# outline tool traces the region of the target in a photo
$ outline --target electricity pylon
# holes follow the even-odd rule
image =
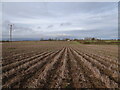
[[[9,41],[12,41],[12,37],[13,25],[15,24],[9,24],[10,28],[10,34]]]

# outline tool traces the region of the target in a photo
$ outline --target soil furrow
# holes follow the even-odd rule
[[[106,67],[98,62],[97,60],[90,57],[85,54],[80,54],[80,52],[79,51],[75,51],[89,62],[93,65],[91,66],[97,67],[99,69],[100,73],[102,73],[108,76],[109,78],[117,83],[118,83],[118,71],[115,71],[114,69],[114,71]]]
[[[50,60],[52,61],[48,63],[41,73],[39,73],[39,75],[33,80],[32,84],[29,85],[32,86],[34,88],[43,88],[45,85],[47,81],[47,79],[48,81],[50,76],[54,70],[55,68],[56,70],[56,68],[59,63],[58,59],[59,61],[59,57],[60,59],[63,52],[64,52],[65,48],[63,50]]]
[[[73,83],[73,87],[76,88],[93,88],[94,86],[90,79],[86,74],[85,72],[87,71],[84,71],[84,66],[83,68],[81,64],[83,64],[78,62],[78,60],[81,58],[78,58],[74,55],[72,50],[70,48],[69,53],[70,65],[71,75]]]
[[[101,87],[106,88],[111,88],[111,85],[113,87],[117,87],[117,83],[113,82],[115,81],[110,80],[110,78],[102,73],[101,73],[99,69],[93,66],[92,63],[87,60],[86,59],[84,56],[79,55],[79,53],[74,50],[73,49],[73,54],[81,60],[76,60],[85,68],[83,68],[87,76],[88,73],[89,75],[88,76],[91,80],[94,85],[94,87],[99,88]]]
[[[10,69],[15,68],[18,66],[19,66],[25,63],[35,59],[36,58],[41,57],[41,56],[46,54],[50,52],[44,52],[39,54],[38,54],[28,58],[22,60],[17,62],[14,62],[8,65],[2,67],[3,73],[10,70]]]
[[[80,53],[85,53],[89,55],[94,58],[96,58],[100,60],[102,61],[100,62],[105,61],[105,63],[107,63],[111,64],[111,63],[115,65],[118,65],[118,57],[115,61],[115,59],[107,58],[103,55],[100,55],[93,52],[95,51],[90,51],[85,49],[85,51],[82,51],[79,49],[78,48],[75,50],[80,51],[82,52]],[[107,54],[107,56],[108,56],[108,55]]]
[[[106,68],[107,68],[112,71],[118,71],[118,64],[110,63],[111,62],[106,62],[106,60],[102,58],[99,58],[102,56],[96,57],[92,54],[89,53],[89,54],[85,52],[79,52],[79,54],[84,56],[89,59],[93,59],[95,63],[96,63]],[[78,51],[77,49],[76,51]]]
[[[52,88],[66,88],[70,86],[71,86],[70,79],[71,81],[69,74],[67,62],[68,62],[68,57],[67,59],[68,55],[68,47],[63,54],[63,55],[60,61],[60,64],[59,64],[57,69],[55,73],[53,73],[55,74],[51,76],[50,80],[46,83],[45,87]]]
[[[120,64],[118,61],[118,49],[117,45],[103,45],[81,44],[77,41],[67,40],[69,41],[61,41],[57,40],[59,41],[32,41],[4,42],[3,46],[2,47],[2,57],[3,57],[0,63],[3,65],[0,68],[1,70],[2,68],[2,73],[0,74],[2,81],[2,88],[4,89],[8,88],[13,89],[15,88],[20,89],[30,89],[35,88],[33,89],[50,88],[56,88],[60,89],[65,88],[65,89],[70,88],[70,89],[77,88],[83,88],[87,89],[87,88],[91,89],[98,88],[100,89],[105,88],[118,88],[119,84],[120,69],[118,68]]]
[[[51,53],[48,53],[44,55],[34,59],[30,61],[20,65],[20,66],[17,67],[12,69],[9,71],[5,73],[4,72],[2,76],[3,80],[3,85],[8,79],[20,74],[20,72],[21,74],[23,70],[24,71],[33,65],[40,61],[44,58],[50,55],[50,54],[54,54],[54,52],[49,52]]]
[[[47,80],[45,77],[47,77],[46,74],[49,74],[51,68],[52,69],[52,65],[51,65],[54,62],[54,66],[56,66],[57,64],[56,62],[54,62],[54,59],[57,59],[58,56],[61,57],[59,56],[64,51],[64,48],[59,53],[57,53],[54,56],[51,56],[47,61],[46,65],[44,65],[44,67],[43,67],[35,73],[35,75],[29,79],[24,84],[22,84],[22,86],[23,88],[35,88],[35,87],[38,87],[38,84],[40,84],[40,81],[42,81],[43,79],[46,79]],[[40,79],[40,76],[41,76],[41,79]],[[49,68],[48,66],[50,66]],[[44,83],[42,83],[44,85]],[[55,64],[56,64],[56,65]],[[42,75],[41,74],[42,74]]]
[[[14,87],[14,85],[19,84],[19,87],[21,83],[25,81],[23,80],[25,80],[29,78],[35,74],[38,70],[46,64],[49,58],[47,57],[45,58],[44,56],[43,60],[42,60],[39,62],[33,65],[25,70],[21,72],[19,73],[21,74],[19,74],[6,82],[3,86],[3,88],[10,87]],[[49,56],[49,57],[52,56],[56,55],[58,52],[61,52],[59,51],[58,51],[54,53]]]

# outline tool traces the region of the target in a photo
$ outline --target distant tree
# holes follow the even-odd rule
[[[78,39],[74,39],[74,41],[78,41]]]
[[[54,39],[49,38],[48,41],[53,41]]]
[[[64,40],[67,41],[71,39],[67,38]]]
[[[91,40],[97,40],[95,38],[91,38]]]
[[[2,40],[2,42],[9,42],[9,40]]]

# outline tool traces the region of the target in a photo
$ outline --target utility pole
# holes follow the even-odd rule
[[[10,37],[9,41],[12,41],[12,37],[13,25],[15,24],[9,24],[10,28]]]

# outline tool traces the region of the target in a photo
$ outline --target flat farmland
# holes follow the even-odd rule
[[[5,88],[118,88],[118,82],[119,84],[118,77],[120,73],[119,74],[118,66],[120,65],[118,62],[118,46],[116,45],[89,45],[79,44],[78,42],[72,41],[22,41],[20,42],[15,42],[9,43],[11,42],[6,42],[2,43],[2,76],[2,87]]]

